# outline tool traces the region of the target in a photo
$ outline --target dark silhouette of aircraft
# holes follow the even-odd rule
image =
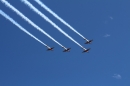
[[[54,47],[48,47],[47,51],[53,51]]]
[[[81,53],[89,52],[90,48],[86,49]]]
[[[87,40],[85,44],[91,44],[93,40]]]
[[[70,52],[70,49],[72,48],[65,48],[63,52]]]

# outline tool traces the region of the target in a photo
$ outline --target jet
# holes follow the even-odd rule
[[[53,51],[54,47],[48,47],[47,51]]]
[[[87,40],[85,44],[91,44],[93,40]]]
[[[86,49],[81,53],[89,52],[90,48]]]
[[[70,52],[70,49],[72,48],[61,47],[65,49],[64,50],[63,52]]]

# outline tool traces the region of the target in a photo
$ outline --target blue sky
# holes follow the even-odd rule
[[[0,45],[0,86],[129,86],[130,74],[130,56],[129,52],[130,46],[129,47],[130,41],[130,26],[129,22],[130,18],[130,10],[129,12],[130,4],[129,6],[130,0],[52,0],[40,0],[43,2],[50,8],[66,21],[87,38],[95,41],[90,45],[84,45],[85,41],[81,37],[76,34],[63,24],[32,0],[28,0],[54,22],[72,37],[82,45],[87,48],[91,48],[90,53],[81,53],[83,50],[77,45],[69,39],[63,35],[57,30],[47,22],[38,15],[31,10],[24,4],[19,0],[8,0],[9,4],[10,3],[20,11],[23,13],[31,20],[62,44],[67,47],[71,47],[72,48],[71,52],[65,53],[61,52],[64,50],[62,48],[40,32],[31,26],[15,13],[3,4],[0,1],[0,9],[2,10],[15,20],[22,26],[49,46],[53,46],[55,47],[54,51],[50,52],[46,51],[46,47],[41,44],[23,32],[9,21],[0,15],[0,24],[1,22],[0,37],[1,40]]]

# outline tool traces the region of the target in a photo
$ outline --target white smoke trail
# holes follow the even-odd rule
[[[65,25],[70,28],[70,29],[76,33],[84,39],[86,39],[88,42],[89,40],[85,38],[85,37],[76,30],[64,20],[60,17],[48,7],[42,2],[39,0],[33,0],[36,2],[47,11],[60,21]]]
[[[62,47],[66,48],[64,46],[57,41],[47,33],[38,26],[25,16],[13,6],[8,2],[6,0],[2,0],[0,1],[6,5],[6,6],[10,8],[20,16],[31,25],[44,34],[56,43]]]
[[[59,27],[46,16],[42,13],[29,2],[30,1],[24,0],[20,0],[23,2],[28,6],[31,8],[29,9],[31,9],[38,14],[48,22],[52,25],[63,34],[67,37],[78,45],[82,48],[84,49],[86,49],[82,46],[76,41],[66,33]]]
[[[29,32],[25,29],[19,24],[9,16],[1,10],[0,9],[0,14],[11,22],[15,25],[21,30],[36,40],[45,46],[49,48],[49,46],[44,43],[36,37]]]

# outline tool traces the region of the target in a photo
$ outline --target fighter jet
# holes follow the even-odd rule
[[[87,40],[85,44],[91,44],[93,40]]]
[[[54,47],[48,47],[47,51],[53,51]]]
[[[86,49],[81,53],[89,52],[90,48]]]

